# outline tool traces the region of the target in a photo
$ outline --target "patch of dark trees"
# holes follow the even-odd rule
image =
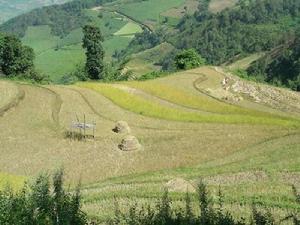
[[[15,36],[2,34],[0,32],[0,76],[11,78],[25,79],[30,80],[36,82],[43,82],[47,80],[47,78],[36,72],[34,65],[34,57],[35,57],[33,49],[27,46],[23,45],[20,39]]]
[[[300,91],[300,34],[297,34],[296,38],[285,43],[279,46],[268,53],[263,57],[256,61],[251,64],[247,71],[250,76],[254,77],[259,80],[270,83],[280,86],[288,87],[296,91]]]

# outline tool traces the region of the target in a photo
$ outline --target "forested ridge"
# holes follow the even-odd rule
[[[32,10],[31,12],[18,16],[8,21],[0,26],[0,31],[14,34],[20,37],[24,36],[26,31],[29,26],[48,25],[50,26],[53,33],[58,36],[62,37],[66,35],[73,30],[81,27],[87,23],[88,18],[83,12],[84,9],[92,8],[92,7],[100,5],[106,2],[111,2],[114,0],[77,0],[60,5],[56,5],[48,6]]]
[[[187,16],[182,19],[178,26],[179,31],[177,36],[172,35],[169,39],[179,48],[195,48],[209,63],[216,64],[221,64],[240,54],[247,53],[252,53],[270,50],[282,42],[283,37],[289,32],[293,32],[294,26],[299,25],[300,1],[296,0],[266,0],[260,1],[250,0],[252,1],[241,0],[235,8],[225,10],[216,14],[212,14],[208,9],[208,4],[204,4],[200,5],[199,10],[192,16]]]

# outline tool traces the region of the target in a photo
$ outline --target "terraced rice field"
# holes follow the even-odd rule
[[[299,119],[283,110],[254,102],[246,107],[242,102],[252,102],[246,98],[241,102],[229,102],[205,92],[208,88],[215,90],[221,89],[221,82],[225,75],[217,68],[203,67],[198,69],[175,74],[154,81],[138,82],[126,82],[105,84],[99,83],[82,83],[72,86],[38,86],[0,81],[0,88],[7,87],[14,93],[15,88],[24,92],[24,98],[20,99],[19,103],[0,117],[0,169],[0,180],[13,180],[16,186],[25,178],[31,178],[43,170],[50,171],[61,166],[65,167],[67,183],[74,184],[81,178],[83,185],[84,208],[89,215],[103,221],[112,215],[114,207],[114,195],[119,200],[122,209],[134,202],[154,204],[165,185],[171,183],[172,197],[175,201],[184,196],[185,187],[178,180],[183,179],[193,185],[203,176],[214,194],[220,185],[225,193],[225,205],[238,214],[242,208],[238,204],[249,205],[254,201],[258,201],[265,206],[272,206],[272,210],[278,215],[286,214],[288,210],[299,210],[292,196],[291,185],[300,186],[300,140]],[[87,122],[96,122],[96,139],[78,142],[65,138],[65,132],[70,130],[72,122],[83,119],[85,113]],[[127,121],[134,135],[138,138],[144,148],[140,151],[123,152],[117,148],[124,136],[113,132],[116,122],[122,120]],[[288,95],[289,91],[282,90],[282,96]],[[293,115],[299,115],[296,110]]]

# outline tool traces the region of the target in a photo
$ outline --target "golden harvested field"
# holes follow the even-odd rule
[[[227,92],[221,87],[222,80],[228,75],[219,68],[204,67],[193,70],[182,72],[152,81],[111,83],[79,83],[73,86],[38,86],[1,81],[0,86],[3,105],[9,103],[20,92],[24,93],[23,98],[0,118],[1,127],[0,132],[0,182],[10,180],[18,187],[25,177],[30,178],[45,170],[52,170],[64,166],[68,183],[74,184],[81,178],[84,188],[84,206],[90,216],[96,216],[102,220],[110,216],[113,211],[113,196],[117,196],[124,205],[129,202],[153,203],[166,183],[175,178],[173,185],[176,189],[176,179],[182,178],[194,184],[200,176],[204,177],[213,190],[221,184],[226,194],[234,193],[234,199],[226,199],[226,203],[237,207],[236,203],[241,199],[248,205],[254,197],[261,195],[264,204],[274,204],[279,214],[284,214],[286,208],[294,209],[295,205],[291,198],[290,183],[300,185],[300,144],[299,113],[297,103],[300,99],[300,95],[283,89],[269,88],[283,97],[277,101],[287,98],[286,107],[282,109],[263,101],[259,102],[243,93],[235,92],[230,88]],[[78,118],[82,120],[85,113],[87,122],[97,124],[95,140],[76,141],[65,138],[65,133]],[[121,151],[118,147],[125,135],[117,134],[112,131],[117,121],[127,121],[130,127],[132,135],[136,136],[144,148],[138,151],[128,152]],[[224,98],[224,93],[243,96],[243,100],[235,101]],[[182,197],[182,192],[177,190],[172,196],[176,199]],[[277,185],[270,195],[266,193],[274,183]],[[252,89],[252,84],[245,81]],[[232,85],[238,81],[232,80]],[[16,93],[3,95],[2,93]]]

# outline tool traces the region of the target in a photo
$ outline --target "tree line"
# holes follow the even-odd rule
[[[22,189],[18,191],[14,191],[8,187],[0,192],[0,225],[80,225],[97,224],[97,221],[90,221],[85,212],[82,211],[82,197],[80,193],[80,184],[75,190],[65,189],[63,171],[59,169],[52,177],[48,174],[43,174],[37,177],[35,181],[30,183],[26,183]],[[252,207],[252,214],[249,222],[242,218],[238,219],[229,212],[224,209],[224,197],[221,190],[219,190],[216,204],[213,203],[212,198],[206,185],[201,181],[197,188],[197,207],[195,207],[195,202],[191,195],[187,193],[185,198],[179,201],[185,207],[172,207],[172,200],[169,196],[168,191],[165,191],[155,207],[132,205],[126,212],[122,212],[118,205],[118,201],[115,199],[115,214],[106,222],[110,225],[277,225],[273,216],[267,208],[266,210],[258,209],[254,204]],[[300,225],[300,220],[299,215],[295,210],[279,221],[284,222],[288,221],[295,225]],[[296,202],[300,205],[300,196],[295,187],[293,187]]]

